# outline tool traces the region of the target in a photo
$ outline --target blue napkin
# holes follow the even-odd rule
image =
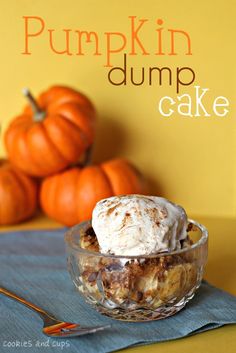
[[[45,231],[29,231],[6,233],[0,233],[0,284],[15,292],[52,313],[60,319],[73,322],[79,322],[85,325],[112,324],[111,328],[105,331],[73,339],[49,339],[41,333],[42,325],[41,319],[34,312],[0,294],[0,352],[13,352],[15,347],[18,353],[33,352],[48,353],[61,351],[73,353],[103,353],[110,352],[135,345],[145,344],[181,338],[225,325],[236,323],[236,297],[231,295],[204,282],[198,291],[194,299],[184,309],[174,316],[163,320],[144,323],[128,323],[116,321],[101,315],[88,305],[75,289],[67,271],[64,242],[63,237],[65,229]]]

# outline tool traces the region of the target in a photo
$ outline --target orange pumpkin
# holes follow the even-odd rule
[[[91,218],[93,208],[98,200],[115,195],[126,194],[141,194],[146,193],[145,183],[141,175],[131,163],[123,159],[114,159],[101,164],[88,166],[82,169],[78,168],[72,168],[58,174],[45,178],[41,184],[40,197],[41,207],[48,216],[66,225],[70,226],[80,222]]]
[[[0,160],[0,225],[4,225],[17,223],[21,221],[25,220],[33,215],[37,207],[37,186],[34,180],[27,176],[20,171],[16,168],[12,166],[9,162],[4,160]]]
[[[92,143],[94,139],[94,133],[95,111],[93,106],[89,99],[82,94],[70,88],[61,86],[55,86],[41,94],[36,102],[28,90],[24,91],[31,104],[26,107],[23,113],[12,121],[5,134],[5,142],[10,161],[16,166],[28,174],[41,177],[56,173],[62,170],[71,164],[77,162],[82,155]]]

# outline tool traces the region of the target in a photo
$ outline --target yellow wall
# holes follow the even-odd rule
[[[29,86],[35,94],[55,83],[71,85],[83,91],[91,97],[96,105],[99,115],[94,159],[97,161],[119,155],[126,156],[135,162],[151,181],[154,192],[159,193],[183,205],[190,214],[212,216],[236,216],[236,207],[235,112],[235,1],[229,0],[170,1],[142,0],[111,1],[47,0],[35,1],[31,0],[1,1],[0,26],[1,63],[0,68],[0,121],[4,131],[11,119],[21,111],[24,101],[21,95],[22,87]],[[161,87],[157,84],[137,86],[112,86],[107,79],[108,69],[104,67],[105,55],[94,57],[89,46],[85,56],[70,56],[56,55],[49,50],[47,28],[57,29],[56,38],[58,49],[63,43],[63,36],[59,29],[66,28],[97,31],[102,38],[101,51],[105,51],[104,32],[111,31],[130,32],[130,15],[149,19],[148,29],[142,31],[143,42],[149,47],[155,40],[156,19],[160,18],[164,20],[165,49],[169,48],[167,28],[186,30],[191,36],[193,56],[185,56],[181,42],[177,42],[180,54],[176,56],[144,56],[128,57],[128,63],[134,67],[167,66],[175,70],[179,66],[191,66],[197,74],[195,83],[211,90],[204,101],[209,109],[215,96],[223,95],[230,100],[229,114],[224,118],[213,116],[209,118],[183,117],[176,114],[169,118],[163,118],[157,110],[157,102],[164,95],[175,97],[175,88],[165,85]],[[31,41],[32,56],[25,56],[20,53],[24,50],[24,25],[22,16],[39,16],[44,19],[46,28],[42,35]],[[181,90],[181,94],[195,92],[192,85]],[[121,65],[123,58],[122,54],[116,56],[113,63]],[[1,154],[6,153],[1,145]],[[74,40],[72,46],[73,51],[76,44]]]

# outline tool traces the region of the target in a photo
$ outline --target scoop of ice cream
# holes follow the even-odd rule
[[[186,239],[187,233],[187,216],[183,208],[163,198],[154,196],[132,195],[116,196],[99,201],[94,208],[92,216],[92,226],[96,234],[101,253],[108,253],[118,255],[148,255],[160,252],[177,250],[181,247],[180,240]]]

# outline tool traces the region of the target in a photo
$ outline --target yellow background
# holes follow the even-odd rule
[[[24,101],[21,95],[22,87],[29,86],[35,94],[55,83],[71,85],[83,91],[91,97],[97,108],[99,115],[94,156],[94,160],[98,161],[120,155],[127,157],[134,161],[152,183],[153,193],[161,194],[183,205],[189,214],[210,216],[232,217],[236,216],[236,182],[235,109],[234,105],[235,93],[235,4],[233,0],[219,1],[215,0],[203,1],[171,1],[141,0],[113,1],[43,0],[39,1],[27,0],[1,1],[0,24],[1,29],[0,102],[0,121],[4,131],[11,119],[21,111]],[[215,96],[224,95],[230,100],[230,113],[224,118],[214,117],[188,118],[175,115],[169,119],[161,117],[157,110],[157,102],[164,95],[176,96],[175,89],[165,84],[162,88],[157,84],[151,87],[146,84],[138,87],[130,85],[117,87],[110,84],[107,79],[107,69],[103,67],[105,60],[105,54],[96,58],[87,44],[88,54],[83,57],[56,55],[49,50],[47,29],[52,28],[57,30],[55,34],[57,49],[63,48],[63,36],[61,29],[69,28],[98,32],[102,40],[101,47],[104,51],[104,31],[117,31],[129,33],[130,29],[129,15],[149,19],[149,25],[139,33],[147,47],[156,48],[152,43],[155,39],[156,19],[161,18],[164,22],[163,38],[165,39],[165,49],[169,46],[167,29],[183,29],[191,35],[193,56],[183,56],[183,47],[179,47],[180,55],[172,57],[151,55],[147,57],[140,55],[128,58],[129,64],[135,67],[168,66],[174,70],[179,66],[191,66],[196,73],[196,84],[211,90],[205,101],[208,110]],[[22,16],[41,16],[45,20],[46,27],[42,35],[30,41],[33,55],[27,56],[20,54],[24,49],[24,24]],[[182,89],[181,94],[193,92],[193,87]],[[114,63],[121,65],[123,58],[120,54]],[[1,154],[5,153],[2,143]],[[75,44],[75,36],[72,45],[74,50]]]

